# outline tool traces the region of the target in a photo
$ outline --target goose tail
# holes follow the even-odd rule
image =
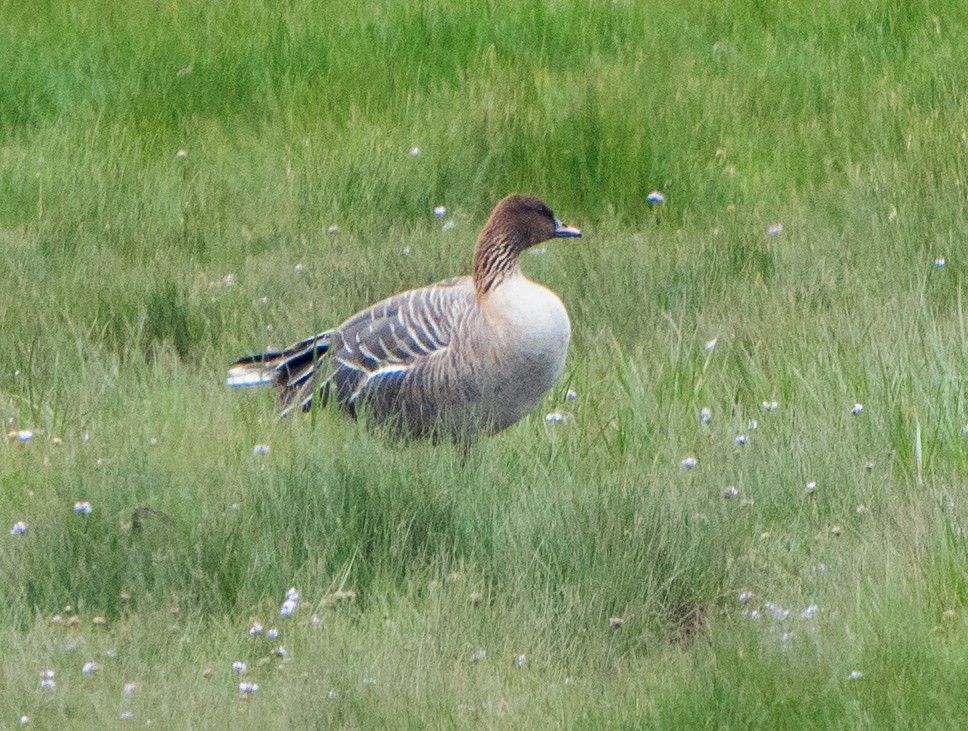
[[[293,395],[305,392],[316,370],[317,363],[329,351],[333,331],[325,331],[297,343],[281,351],[274,351],[246,356],[239,359],[230,366],[226,380],[226,386],[237,388],[272,386],[283,388],[282,401],[287,405],[293,400]]]

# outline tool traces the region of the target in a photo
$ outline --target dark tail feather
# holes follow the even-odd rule
[[[261,354],[245,356],[233,363],[229,370],[226,385],[234,387],[278,386],[283,389],[282,400],[285,405],[290,405],[298,398],[306,409],[311,401],[312,394],[306,395],[307,385],[311,387],[311,383],[317,362],[328,352],[333,331],[325,331],[297,343],[282,351],[273,351]]]

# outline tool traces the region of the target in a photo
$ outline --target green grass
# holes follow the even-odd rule
[[[0,727],[87,728],[133,723],[177,727],[957,728],[968,701],[968,435],[965,168],[968,73],[957,49],[968,28],[968,9],[958,2],[697,3],[284,3],[0,3],[0,411],[6,430],[33,429],[31,442],[0,441],[0,528],[27,521],[25,536],[0,535]],[[466,465],[450,446],[390,445],[335,412],[278,421],[272,396],[224,389],[225,366],[241,354],[299,339],[401,289],[468,271],[475,234],[495,201],[511,190],[539,195],[586,236],[524,257],[527,273],[559,292],[572,314],[573,343],[565,376],[531,418],[475,448]],[[287,589],[302,593],[295,616],[278,616]],[[278,640],[247,633],[253,622],[280,629]],[[239,698],[240,679],[261,686],[253,698]],[[55,670],[56,690],[40,688],[41,672]],[[660,208],[644,202],[654,188],[668,197]],[[563,425],[543,422],[552,409],[567,414]],[[448,231],[431,213],[446,204]]]

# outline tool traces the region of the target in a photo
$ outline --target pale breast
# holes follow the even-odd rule
[[[504,428],[528,414],[551,387],[563,371],[570,339],[570,323],[566,309],[556,294],[543,286],[520,276],[507,280],[489,294],[484,310],[500,345],[495,351],[498,362],[495,371],[501,373],[502,377],[494,381],[498,428]]]

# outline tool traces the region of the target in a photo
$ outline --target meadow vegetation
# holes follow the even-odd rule
[[[0,2],[0,409],[6,437],[0,447],[0,727],[87,728],[129,724],[183,727],[959,728],[968,705],[968,243],[968,69],[963,58],[968,6],[955,0],[633,2],[416,0],[412,2]],[[510,191],[539,195],[585,238],[551,243],[523,259],[526,273],[562,294],[575,331],[566,374],[535,415],[474,449],[466,464],[451,446],[391,445],[336,412],[279,420],[272,395],[226,390],[225,369],[235,357],[327,328],[380,297],[468,270],[474,239],[492,204]],[[290,617],[279,614],[291,586],[300,594]]]

